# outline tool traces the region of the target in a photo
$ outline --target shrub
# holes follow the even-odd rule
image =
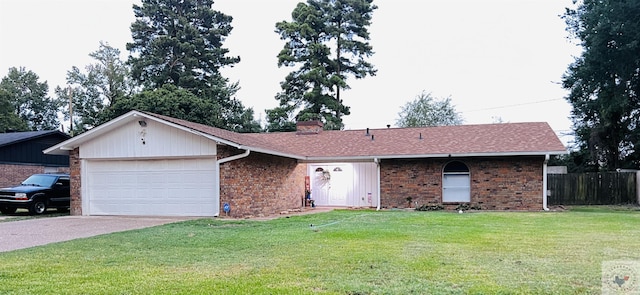
[[[425,205],[417,206],[415,210],[418,211],[437,211],[444,210],[444,207],[441,205],[435,205],[423,204]]]
[[[460,204],[456,207],[455,211],[464,210],[462,211],[473,210],[481,210],[481,207],[479,206],[473,206],[468,203],[462,203],[464,204]]]

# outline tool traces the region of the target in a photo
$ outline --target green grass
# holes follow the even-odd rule
[[[339,211],[264,221],[202,219],[60,243],[0,254],[0,294],[357,294],[599,294],[601,290],[601,262],[609,260],[640,260],[640,211],[602,209],[589,211],[543,212],[485,212],[458,214],[445,212],[373,211]]]

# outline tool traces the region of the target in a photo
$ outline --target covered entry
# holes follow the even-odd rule
[[[341,163],[309,164],[308,169],[311,185],[311,197],[314,201],[316,205],[322,206],[357,207],[371,207],[376,205],[378,199],[377,178],[377,168],[375,163],[361,162],[363,163]]]

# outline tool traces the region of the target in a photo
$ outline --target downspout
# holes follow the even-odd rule
[[[246,149],[244,153],[216,160],[215,169],[216,178],[215,179],[216,191],[216,195],[214,196],[217,200],[218,204],[220,203],[220,164],[240,159],[246,157],[250,154],[250,150]],[[218,217],[220,213],[220,209],[218,205],[217,212],[213,213],[215,217]]]
[[[376,163],[376,167],[377,183],[377,204],[376,211],[379,211],[381,208],[381,184],[380,179],[381,181],[380,172],[380,162],[378,158],[374,158],[374,162]]]
[[[550,156],[549,154],[545,154],[545,159],[543,163],[543,210],[545,211],[549,211],[547,198],[548,196],[547,179],[548,175],[547,166]]]

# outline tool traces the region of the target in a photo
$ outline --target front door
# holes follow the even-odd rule
[[[321,166],[313,166],[311,170],[311,197],[314,201],[316,205],[323,206],[349,206],[349,192],[352,188],[353,175],[352,174],[346,165],[323,165]]]

